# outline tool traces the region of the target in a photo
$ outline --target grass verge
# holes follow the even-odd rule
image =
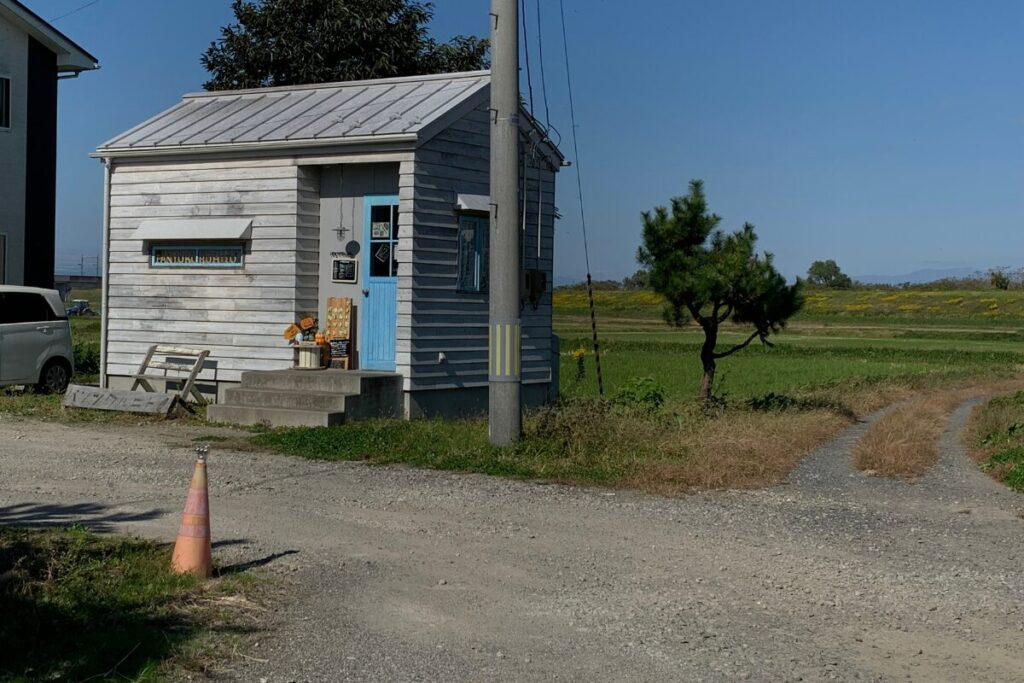
[[[938,441],[945,428],[950,414],[963,402],[974,397],[1020,388],[1021,380],[1008,380],[1000,382],[990,382],[927,392],[899,405],[876,421],[853,449],[854,463],[857,468],[870,474],[911,479],[923,475],[938,459]]]
[[[489,444],[486,420],[363,421],[331,428],[280,428],[253,436],[255,446],[306,458],[332,460],[356,460],[379,464],[398,463],[421,467],[589,485],[634,488],[671,496],[696,488],[752,488],[779,482],[809,451],[852,421],[848,412],[819,405],[805,404],[765,410],[736,405],[705,412],[692,403],[673,412],[641,410],[592,399],[577,399],[526,414],[523,439],[514,446],[500,449]]]
[[[147,681],[164,680],[171,674],[208,674],[217,671],[216,661],[227,661],[245,633],[256,631],[258,608],[245,597],[256,589],[253,579],[242,573],[202,583],[190,575],[180,576],[169,571],[170,547],[132,538],[96,535],[82,528],[33,530],[0,527],[0,679],[15,681],[58,680],[114,680]]]
[[[972,455],[982,469],[1014,490],[1024,492],[1024,390],[1014,394],[995,398],[976,408],[971,417],[966,436]]]

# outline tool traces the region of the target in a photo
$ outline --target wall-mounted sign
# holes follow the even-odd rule
[[[357,261],[353,259],[345,258],[334,258],[332,268],[332,281],[343,283],[356,283],[358,274]]]
[[[242,245],[197,246],[171,244],[151,245],[151,266],[156,267],[203,267],[226,268],[241,268],[244,264],[244,249]]]

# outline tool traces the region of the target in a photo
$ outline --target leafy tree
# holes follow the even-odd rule
[[[222,28],[220,40],[211,44],[199,60],[212,76],[203,86],[208,90],[247,88],[368,79],[483,69],[489,67],[487,39],[470,36],[457,36],[447,43],[439,43],[428,36],[427,26],[433,15],[433,3],[411,0],[233,0],[232,7],[237,23]]]
[[[824,261],[814,261],[808,270],[808,283],[819,286],[840,289],[847,289],[853,286],[853,280],[847,275],[842,272],[836,261],[831,259]]]
[[[626,290],[640,290],[647,289],[649,285],[649,272],[645,269],[639,269],[634,274],[623,279],[622,284],[622,288]]]
[[[702,180],[692,180],[689,196],[672,198],[671,208],[657,207],[651,212],[643,212],[643,243],[638,252],[638,261],[650,268],[650,286],[667,299],[665,318],[670,324],[681,326],[691,319],[700,324],[705,338],[700,353],[703,375],[699,396],[703,401],[711,396],[717,361],[746,347],[756,339],[769,346],[769,335],[778,331],[802,305],[801,282],[789,286],[774,267],[772,254],[757,255],[754,227],[747,222],[740,231],[730,234],[717,229],[721,217],[708,213]],[[753,331],[745,340],[720,351],[718,347],[720,324],[730,320],[736,324],[753,326]]]

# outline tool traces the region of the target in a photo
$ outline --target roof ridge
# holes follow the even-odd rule
[[[470,71],[420,75],[346,81],[338,81],[293,85],[210,91],[202,91],[187,93],[182,96],[183,100],[194,99],[280,92],[290,92],[306,90],[361,86],[369,84],[391,84],[440,80],[452,80],[478,78],[490,75],[490,70]]]

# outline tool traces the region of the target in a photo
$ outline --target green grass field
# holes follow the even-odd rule
[[[0,681],[112,680],[145,681],[181,680],[199,678],[212,660],[222,665],[239,645],[242,634],[255,630],[249,616],[236,605],[251,605],[244,595],[257,593],[258,582],[247,574],[235,574],[204,583],[190,575],[175,575],[170,570],[170,547],[134,538],[93,534],[84,528],[29,530],[0,525],[0,652]]]
[[[1024,293],[995,291],[941,292],[906,290],[809,291],[806,308],[775,338],[773,349],[755,345],[719,362],[716,392],[729,398],[746,399],[771,392],[804,395],[825,391],[864,390],[883,383],[929,386],[952,380],[1010,377],[1024,367]],[[650,376],[662,384],[671,400],[687,400],[696,394],[701,374],[698,352],[704,334],[693,326],[671,328],[661,320],[662,300],[652,292],[595,292],[606,392],[612,393],[630,378]],[[562,342],[561,378],[563,392],[569,395],[592,395],[598,392],[585,292],[565,289],[555,294],[555,325]],[[587,351],[582,381],[571,352],[579,347]],[[744,338],[740,331],[730,331],[720,337],[722,346]]]

